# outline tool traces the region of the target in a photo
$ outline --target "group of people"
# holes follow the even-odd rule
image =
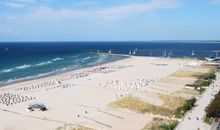
[[[75,73],[70,76],[71,77],[67,79],[74,79],[83,78],[88,76],[93,73],[108,73],[116,71],[115,70],[115,68],[111,66],[101,66],[96,68],[85,70],[87,71],[83,71],[79,73]],[[63,78],[62,82],[64,80]]]
[[[110,73],[115,71],[115,68],[112,66],[102,66],[92,69],[90,69],[86,72],[91,73]]]
[[[65,85],[60,85],[49,87],[46,88],[46,92],[47,91],[53,90],[59,88],[64,88],[62,89],[66,88],[70,88],[76,86],[73,84],[63,84]]]
[[[17,88],[16,87],[15,91],[27,91],[39,89],[45,89],[46,91],[53,90],[57,88],[69,88],[74,86],[74,84],[62,84],[60,80],[52,80],[54,81],[49,81],[44,83],[33,85],[23,87]]]
[[[43,83],[38,84],[34,84],[27,86],[16,88],[15,91],[27,91],[39,89],[45,89],[46,91],[53,90],[57,88],[66,88],[75,86],[72,84],[73,85],[67,84],[63,85],[62,82],[75,79],[87,77],[91,74],[94,73],[108,73],[116,71],[117,67],[113,66],[112,66],[104,65],[106,66],[101,66],[94,68],[90,68],[92,69],[85,70],[81,72],[72,74],[70,76],[66,76],[59,79],[54,80],[45,82]]]
[[[16,88],[15,91],[24,91],[37,89],[41,89],[49,86],[52,86],[57,85],[62,83],[58,80],[54,80],[56,81],[50,81],[40,84],[33,85],[24,87]]]
[[[153,79],[139,79],[132,81],[122,82],[117,80],[109,81],[105,83],[104,84],[100,83],[100,87],[109,88],[113,88],[123,90],[136,90],[140,88],[146,87],[151,83],[155,82],[157,80]]]
[[[74,79],[83,78],[89,76],[89,73],[83,72],[79,73],[76,73],[71,75],[71,78]]]
[[[3,93],[5,94],[0,94],[0,104],[3,104],[7,106],[16,104],[25,102],[36,99],[36,97],[29,96],[31,97],[27,96],[22,96],[17,94],[9,93]]]

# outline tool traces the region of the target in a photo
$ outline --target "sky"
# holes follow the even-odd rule
[[[71,41],[140,41],[163,40],[220,40],[220,0],[0,0],[0,41]]]

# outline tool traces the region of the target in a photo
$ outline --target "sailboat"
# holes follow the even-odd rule
[[[111,54],[111,48],[108,53]]]
[[[172,55],[173,57],[172,51],[169,51],[168,55],[169,59]]]
[[[216,57],[218,57],[218,51],[216,51]]]
[[[166,57],[166,51],[164,51],[164,57]]]
[[[137,54],[136,53],[135,49],[133,52],[133,55]]]
[[[129,51],[129,55],[133,54],[131,53],[133,52]]]
[[[194,56],[195,54],[193,50],[191,55]]]

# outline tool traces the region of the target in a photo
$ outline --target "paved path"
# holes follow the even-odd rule
[[[210,130],[220,130],[220,121],[216,122],[213,122]]]
[[[215,93],[216,95],[220,89],[220,75],[218,72],[217,76],[216,81],[208,87],[201,97],[197,100],[196,105],[191,111],[187,113],[185,117],[183,118],[182,122],[180,122],[176,129],[176,130],[205,130],[203,129],[202,129],[203,123],[204,118],[206,114],[205,111],[206,106],[208,106],[211,101],[214,97]]]

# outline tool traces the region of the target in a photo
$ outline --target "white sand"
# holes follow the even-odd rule
[[[185,59],[164,59],[148,57],[133,57],[122,60],[101,66],[111,66],[113,72],[107,73],[90,73],[87,77],[75,79],[69,78],[72,74],[90,70],[97,67],[88,68],[48,77],[36,80],[33,80],[7,86],[7,87],[0,88],[0,94],[9,93],[17,94],[25,96],[31,96],[36,97],[36,99],[21,103],[7,106],[0,103],[0,130],[52,130],[65,124],[63,123],[69,124],[82,125],[96,129],[115,130],[139,130],[152,120],[152,117],[142,114],[140,114],[126,110],[115,110],[108,107],[108,104],[116,100],[116,96],[123,96],[127,94],[134,94],[140,97],[147,102],[157,105],[162,105],[163,103],[156,98],[151,98],[155,96],[152,92],[161,92],[168,93],[183,89],[180,87],[164,87],[159,85],[156,81],[147,86],[136,88],[124,88],[123,84],[127,84],[131,82],[137,82],[136,79],[158,80],[169,75],[174,72],[181,69],[189,63],[194,62],[202,63],[201,61]],[[57,80],[61,81],[61,85],[68,84],[74,84],[75,86],[67,88],[51,88],[58,85],[47,85],[49,86],[28,90],[23,90],[15,91],[19,88]],[[26,112],[27,105],[32,103],[43,103],[48,107],[48,111],[42,112],[40,111]],[[120,82],[121,86],[108,85],[105,87],[106,84],[116,80]],[[60,79],[69,79],[62,82]],[[86,115],[85,111],[89,111]],[[78,118],[77,115],[81,115]]]

